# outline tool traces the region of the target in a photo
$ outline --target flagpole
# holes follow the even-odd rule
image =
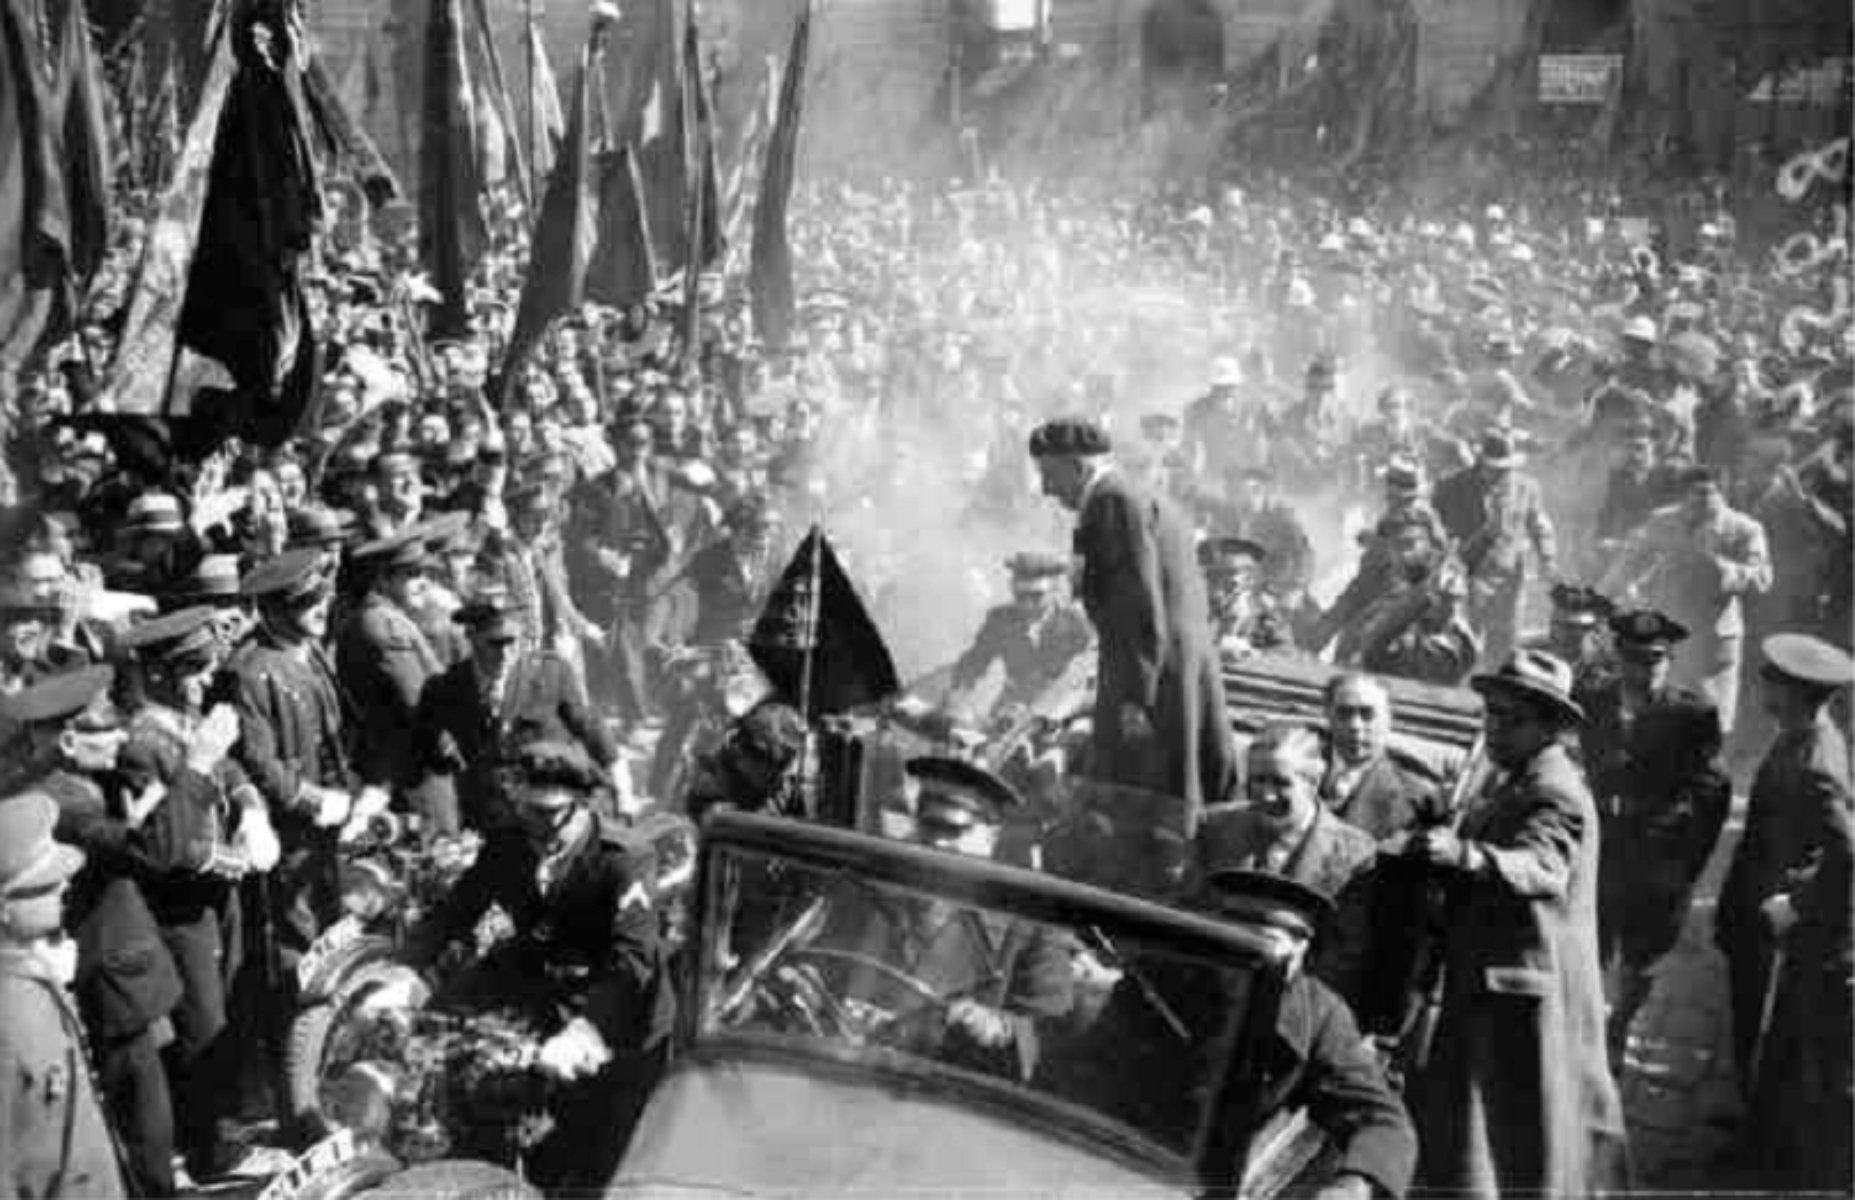
[[[815,663],[821,608],[821,565],[825,534],[821,516],[811,525],[810,540],[809,585],[802,636],[802,653],[799,695],[799,710],[805,729],[805,752],[802,762],[800,783],[804,808],[808,816],[816,817],[818,800],[818,750],[812,715]]]
[[[525,48],[529,88],[528,92],[527,119],[528,167],[530,183],[530,193],[537,198],[536,225],[539,221],[539,198],[542,196],[536,131],[537,119],[537,53],[536,13],[534,0],[526,0],[525,10],[526,26]]]

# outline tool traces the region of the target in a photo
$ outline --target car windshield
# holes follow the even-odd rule
[[[703,878],[702,971],[696,983],[695,1042],[814,1060],[957,1094],[961,1100],[1008,1109],[1016,1118],[1189,1176],[1198,1160],[1227,1064],[1237,1048],[1269,948],[1244,931],[1036,874],[870,837],[811,828],[802,847],[755,836],[746,845],[710,844]]]

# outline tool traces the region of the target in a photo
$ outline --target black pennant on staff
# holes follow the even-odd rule
[[[780,698],[809,720],[880,701],[900,691],[901,685],[887,645],[822,528],[814,524],[775,585],[748,639],[748,650]]]

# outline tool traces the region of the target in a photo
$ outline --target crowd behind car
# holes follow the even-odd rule
[[[305,429],[281,447],[230,445],[191,460],[159,424],[97,415],[142,223],[130,214],[82,329],[9,387],[7,507],[0,545],[0,819],[18,826],[0,882],[10,911],[68,877],[76,1011],[133,1194],[160,1195],[223,1173],[241,1149],[233,1131],[276,1107],[264,1084],[298,960],[337,916],[339,847],[380,812],[416,813],[426,834],[535,832],[567,848],[569,823],[509,784],[509,765],[543,757],[616,827],[652,808],[762,807],[802,765],[803,720],[765,703],[735,722],[704,681],[751,673],[742,644],[805,525],[827,528],[911,680],[950,664],[949,707],[998,730],[1090,644],[1089,625],[1067,598],[1068,536],[1038,489],[1026,439],[1047,418],[1080,417],[1102,430],[1121,469],[1190,514],[1223,655],[1335,665],[1319,752],[1286,754],[1286,798],[1209,797],[1200,855],[1303,878],[1339,905],[1315,969],[1369,1017],[1348,972],[1371,925],[1357,897],[1387,845],[1412,834],[1447,784],[1389,753],[1392,677],[1453,688],[1540,649],[1565,661],[1580,719],[1563,729],[1603,820],[1602,896],[1575,920],[1617,969],[1603,1072],[1623,1068],[1632,1025],[1682,927],[1738,780],[1752,807],[1716,925],[1731,966],[1735,1035],[1762,1184],[1848,1186],[1848,930],[1848,758],[1840,727],[1851,627],[1852,350],[1847,312],[1820,318],[1829,281],[1738,235],[1730,203],[1645,237],[1622,204],[1564,184],[1406,212],[1264,172],[1215,185],[1122,193],[1010,180],[808,182],[793,206],[801,321],[790,346],[762,345],[732,277],[705,299],[698,346],[683,346],[678,299],[573,313],[495,395],[525,251],[519,210],[499,198],[498,240],[476,278],[468,337],[426,343],[412,237],[338,197],[310,287],[328,367]],[[567,1077],[656,1069],[666,1018],[559,1031],[546,1056]],[[654,939],[640,932],[611,967],[647,1008],[664,996]],[[43,833],[86,858],[13,857]],[[1798,229],[1815,229],[1841,193],[1798,206]],[[63,1181],[68,1194],[104,1194],[99,1174]],[[1333,854],[1285,854],[1317,833]],[[981,685],[1001,662],[1003,702]],[[31,925],[7,921],[12,954]]]

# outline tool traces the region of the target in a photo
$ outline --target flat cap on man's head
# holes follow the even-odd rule
[[[1204,876],[1221,915],[1260,924],[1308,940],[1313,939],[1334,910],[1333,902],[1317,890],[1283,876],[1247,869],[1232,868],[1213,862],[1205,865]]]
[[[1559,623],[1593,627],[1609,621],[1616,611],[1614,602],[1593,588],[1569,583],[1558,583],[1551,588],[1550,597],[1553,608],[1553,620]]]
[[[219,646],[218,612],[209,605],[197,605],[178,610],[133,626],[118,639],[118,648],[136,653],[145,661],[170,663],[208,659]]]
[[[1026,551],[1011,555],[1005,561],[1006,569],[1014,580],[1034,580],[1066,576],[1072,567],[1068,560],[1058,555]]]
[[[1032,457],[1070,456],[1083,457],[1103,455],[1110,452],[1112,444],[1108,434],[1096,423],[1082,418],[1065,418],[1049,421],[1037,427],[1029,437],[1029,450]]]
[[[53,890],[73,877],[85,863],[85,855],[75,847],[53,840],[61,809],[54,798],[41,791],[32,790],[0,799],[0,898],[20,898]]]

